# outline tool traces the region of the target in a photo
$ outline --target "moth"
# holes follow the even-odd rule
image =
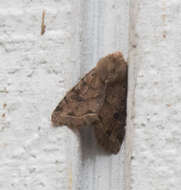
[[[53,112],[51,118],[54,126],[66,125],[72,128],[79,128],[87,126],[94,127],[95,136],[98,144],[102,146],[107,152],[115,154],[119,152],[122,143],[125,135],[126,115],[127,86],[127,62],[125,61],[121,52],[115,52],[104,57],[99,60],[95,68],[94,68],[81,79],[78,84],[73,87],[66,95],[63,99],[58,105]]]

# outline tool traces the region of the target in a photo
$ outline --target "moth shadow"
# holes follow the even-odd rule
[[[96,140],[94,132],[94,128],[89,127],[85,127],[85,128],[80,129],[81,147],[82,153],[82,159],[83,163],[87,161],[88,160],[92,159],[93,160],[97,157],[102,156],[100,157],[108,156],[111,154],[107,152],[101,147],[101,146],[97,144],[97,140]]]

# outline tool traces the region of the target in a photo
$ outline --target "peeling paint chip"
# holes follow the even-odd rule
[[[52,114],[52,121],[55,126],[62,125],[66,125],[72,128],[78,128],[83,127],[86,125],[94,126],[95,134],[98,143],[107,151],[115,154],[119,152],[125,134],[126,114],[127,85],[127,64],[124,59],[120,52],[117,52],[100,59],[95,68],[94,68],[80,80],[80,82],[68,92],[62,101],[57,106]]]

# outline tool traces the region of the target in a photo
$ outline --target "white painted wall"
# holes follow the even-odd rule
[[[85,73],[95,66],[99,58],[114,51],[121,50],[127,59],[128,41],[128,1],[122,0],[115,0],[111,1],[107,0],[78,0],[44,0],[16,0],[10,1],[0,0],[0,110],[0,189],[5,190],[23,190],[27,189],[62,190],[77,189],[98,190],[113,190],[122,189],[123,185],[123,156],[122,151],[117,156],[110,156],[106,155],[96,145],[94,137],[89,129],[83,129],[80,135],[78,131],[73,132],[66,127],[52,128],[50,121],[50,115],[57,104],[69,88],[73,86]],[[40,35],[41,17],[43,9],[45,12],[46,33],[42,36]]]
[[[50,117],[51,113],[60,99],[64,95],[66,90],[71,87],[73,83],[77,81],[80,74],[80,43],[79,39],[80,35],[80,4],[76,0],[68,1],[40,1],[42,0],[30,1],[18,0],[8,1],[0,0],[0,99],[0,174],[0,189],[4,190],[45,189],[49,190],[62,189],[76,189],[78,185],[77,176],[79,164],[79,137],[66,127],[58,128],[52,128],[50,121]],[[46,11],[45,22],[47,27],[44,35],[40,36],[41,17],[43,9]]]
[[[178,0],[169,1],[163,0],[152,1],[138,0],[130,0],[130,21],[129,68],[129,77],[128,118],[126,150],[127,156],[125,170],[126,168],[125,189],[128,190],[179,190],[181,187],[181,102],[181,15],[181,2]]]
[[[152,1],[130,0],[77,0],[16,0],[10,1],[0,0],[0,190],[22,190],[26,189],[63,190],[116,190],[120,189],[131,190],[178,190],[181,186],[181,179],[180,120],[181,116],[179,111],[181,107],[180,94],[181,71],[180,60],[181,56],[180,33],[180,14],[181,4],[179,0],[170,1],[162,0]],[[127,127],[126,150],[122,149],[118,155],[108,156],[97,146],[91,129],[82,129],[80,133],[76,131],[72,131],[66,127],[52,128],[50,121],[50,115],[57,104],[67,91],[71,87],[88,71],[93,68],[100,57],[120,49],[129,63],[128,123]],[[44,35],[40,37],[41,16],[44,8],[46,14],[45,18],[46,30]]]

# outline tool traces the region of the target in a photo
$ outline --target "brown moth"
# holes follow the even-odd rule
[[[87,125],[94,127],[95,133],[96,138],[98,143],[107,151],[115,154],[119,152],[125,134],[126,114],[127,85],[127,64],[120,52],[117,52],[100,59],[95,67],[81,79],[79,83],[70,90],[52,113],[52,121],[55,126],[66,125],[72,128],[78,128],[83,127]]]

